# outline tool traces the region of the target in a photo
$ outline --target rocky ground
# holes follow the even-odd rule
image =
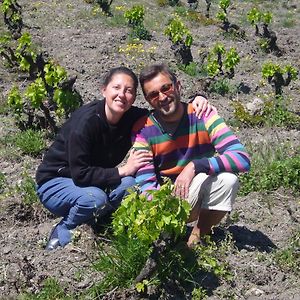
[[[36,1],[20,0],[25,26],[24,31],[29,31],[37,48],[46,52],[72,75],[77,75],[76,86],[85,103],[101,97],[99,86],[101,75],[111,67],[124,64],[138,72],[144,64],[163,61],[175,68],[176,61],[170,48],[170,42],[162,32],[168,17],[175,9],[171,7],[159,8],[155,1],[148,3],[144,1],[114,1],[113,8],[114,17],[103,16],[93,5],[81,0],[48,0]],[[77,241],[63,249],[47,253],[43,248],[52,227],[59,220],[45,212],[39,204],[29,208],[22,203],[21,195],[16,192],[10,193],[6,191],[21,181],[25,169],[32,177],[41,159],[22,155],[18,150],[7,146],[4,138],[17,131],[10,115],[2,113],[0,123],[0,160],[1,172],[7,180],[7,187],[1,190],[0,211],[0,299],[16,299],[20,293],[26,291],[37,292],[41,289],[44,279],[51,277],[57,278],[67,293],[79,293],[100,280],[101,276],[90,267],[97,254],[95,242],[96,238],[87,226],[80,227]],[[212,287],[208,299],[280,299],[285,300],[300,299],[300,282],[296,272],[288,271],[276,264],[273,258],[276,251],[286,248],[292,236],[299,231],[300,212],[299,205],[299,197],[288,190],[281,189],[270,194],[262,193],[252,193],[246,196],[237,198],[235,208],[235,221],[227,225],[225,230],[232,234],[235,250],[226,258],[234,274],[234,284],[220,284]],[[234,1],[229,15],[235,23],[242,27],[246,33],[246,40],[238,38],[224,38],[221,29],[215,24],[205,25],[195,22],[188,23],[195,40],[192,49],[194,60],[200,62],[202,52],[208,49],[218,41],[223,43],[228,47],[232,46],[236,47],[241,57],[241,62],[232,81],[233,86],[243,84],[247,89],[247,94],[242,91],[225,96],[209,93],[208,97],[225,119],[230,120],[233,115],[231,100],[238,99],[244,103],[252,102],[255,97],[271,93],[271,87],[261,81],[260,68],[263,62],[268,61],[291,64],[300,69],[300,1],[261,1],[261,8],[274,12],[274,20],[271,26],[278,36],[278,45],[284,55],[280,57],[263,53],[258,48],[254,34],[254,30],[246,21],[246,12],[258,1]],[[268,145],[272,148],[289,142],[293,149],[299,148],[299,131],[276,128],[234,128],[243,143],[255,152],[261,150],[263,145]],[[145,26],[150,30],[153,36],[152,40],[142,42],[143,48],[130,50],[127,45],[129,31],[121,17],[122,9],[137,3],[143,3],[146,8]],[[14,83],[26,87],[27,81],[0,63],[0,99],[2,107],[7,93]],[[203,79],[189,76],[177,69],[184,89],[183,94],[185,98],[203,89]],[[284,93],[291,99],[290,108],[296,112],[300,111],[299,99],[300,84],[299,79],[284,89]],[[139,94],[135,105],[146,107],[143,97]],[[217,1],[212,1],[211,14],[213,17],[217,10]],[[205,12],[205,1],[200,1],[197,12]],[[0,24],[0,33],[5,31],[2,18]],[[111,294],[110,299],[117,299],[116,294]],[[182,0],[183,6],[188,4]]]

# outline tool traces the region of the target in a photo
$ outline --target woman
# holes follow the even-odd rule
[[[134,173],[141,167],[148,163],[153,158],[148,152],[130,151],[127,161],[123,166],[119,166],[125,157],[131,146],[130,134],[133,124],[142,116],[148,113],[147,110],[132,106],[135,100],[138,83],[136,75],[129,69],[125,67],[118,67],[110,70],[106,75],[101,89],[104,99],[100,101],[95,101],[85,105],[74,112],[71,117],[62,127],[54,142],[50,147],[36,173],[37,189],[38,196],[45,207],[54,214],[63,217],[52,231],[45,249],[52,250],[60,246],[64,246],[70,242],[72,237],[72,230],[84,223],[93,225],[97,218],[101,217],[117,208],[125,194],[127,189],[135,184]],[[207,101],[202,98],[199,102],[200,111],[204,103],[206,108]]]

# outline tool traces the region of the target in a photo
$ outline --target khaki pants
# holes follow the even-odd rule
[[[232,173],[225,172],[215,175],[208,175],[204,173],[200,173],[196,175],[192,181],[189,189],[189,193],[188,202],[191,204],[192,208],[190,216],[189,221],[190,222],[197,220],[199,213],[200,208],[211,210],[226,211],[231,211],[235,199],[238,191],[239,185],[238,177]]]

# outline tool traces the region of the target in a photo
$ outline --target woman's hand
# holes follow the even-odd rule
[[[207,99],[202,96],[196,96],[192,103],[193,108],[197,117],[200,119],[205,112],[205,116],[208,116],[211,111],[213,111],[217,112],[217,109],[209,103]]]
[[[153,157],[151,152],[146,150],[137,150],[134,149],[130,150],[129,156],[125,165],[121,167],[118,168],[120,176],[122,177],[129,176],[133,176],[137,171],[139,169],[147,164],[152,161]]]

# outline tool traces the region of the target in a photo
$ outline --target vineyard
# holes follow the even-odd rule
[[[300,134],[300,2],[296,0],[157,0],[153,1],[91,0],[43,0],[39,1],[17,0],[0,0],[0,212],[0,299],[194,299],[280,299],[285,300],[300,299]],[[196,94],[204,94],[236,133],[252,157],[252,170],[240,176],[241,187],[232,213],[214,232],[213,237],[193,250],[186,250],[180,241],[167,250],[165,244],[158,239],[160,232],[147,232],[141,225],[135,234],[121,222],[128,212],[136,215],[138,220],[153,212],[150,204],[141,203],[132,194],[113,223],[117,230],[132,234],[147,242],[147,246],[125,242],[113,243],[110,230],[104,226],[96,235],[88,225],[81,225],[75,233],[73,242],[64,248],[48,252],[44,250],[51,227],[60,220],[43,209],[35,193],[35,171],[63,121],[78,107],[85,103],[101,98],[100,83],[102,75],[112,67],[125,65],[137,73],[146,65],[165,61],[175,72],[183,85],[182,100],[186,102]],[[141,275],[140,265],[148,261],[150,238],[155,238],[154,245],[158,250],[158,268],[152,273]],[[134,105],[149,108],[140,90]],[[180,235],[184,224],[173,216],[174,230]],[[155,196],[161,200],[170,194],[168,185]],[[157,212],[152,219],[169,223],[163,212]],[[136,208],[130,207],[130,201],[137,201]],[[184,205],[175,208],[185,213]]]

